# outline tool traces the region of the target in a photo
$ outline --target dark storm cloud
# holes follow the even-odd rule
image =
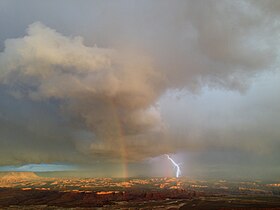
[[[170,152],[176,152],[189,145],[188,132],[183,133],[179,144],[173,136],[172,131],[168,130],[161,116],[161,112],[157,105],[158,100],[166,91],[174,89],[184,89],[194,91],[206,86],[242,91],[246,90],[250,79],[260,72],[271,68],[277,60],[277,36],[279,32],[279,25],[270,5],[276,3],[270,0],[266,4],[250,1],[216,1],[154,1],[122,1],[118,2],[100,1],[26,1],[22,3],[15,1],[1,1],[0,6],[1,45],[0,63],[1,107],[6,98],[13,101],[13,107],[5,107],[1,110],[10,114],[4,118],[1,114],[2,136],[3,151],[11,150],[11,155],[2,155],[1,162],[38,162],[67,161],[88,162],[98,159],[118,160],[126,153],[127,158],[134,161]],[[14,110],[20,114],[24,113],[28,122],[14,114]],[[12,132],[18,127],[24,130],[17,135]],[[217,135],[224,127],[220,126],[212,135]],[[38,107],[39,113],[33,111],[30,106]],[[207,147],[207,141],[203,142],[200,147]],[[46,120],[44,116],[52,116],[50,121]],[[20,105],[27,102],[25,108]]]

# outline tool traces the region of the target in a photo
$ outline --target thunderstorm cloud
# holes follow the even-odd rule
[[[279,148],[279,107],[278,85],[279,43],[279,1],[199,1],[120,1],[116,2],[102,1],[52,1],[46,2],[29,0],[28,4],[15,1],[1,1],[0,6],[0,145],[0,165],[47,163],[61,162],[80,164],[87,164],[95,162],[119,162],[125,160],[134,163],[150,158],[171,153],[182,153],[198,151],[214,161],[219,151],[228,151],[228,158],[249,153],[268,156],[268,161],[278,156],[275,148]],[[197,158],[195,164],[210,164]]]

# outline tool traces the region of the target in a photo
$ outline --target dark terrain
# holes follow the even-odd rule
[[[223,180],[215,181],[195,181],[182,178],[178,179],[172,178],[137,178],[123,179],[101,178],[86,178],[82,179],[74,178],[43,178],[31,173],[10,173],[0,178],[0,208],[3,209],[94,209],[214,209],[280,209],[280,187],[278,183],[274,182],[267,183],[258,181],[252,182],[231,182]]]

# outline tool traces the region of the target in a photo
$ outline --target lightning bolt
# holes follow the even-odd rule
[[[181,174],[181,172],[179,164],[176,163],[170,156],[166,154],[167,157],[172,163],[175,167],[176,169],[176,178],[178,178]]]

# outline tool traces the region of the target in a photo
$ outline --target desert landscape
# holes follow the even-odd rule
[[[59,178],[41,177],[32,172],[11,172],[2,174],[0,181],[0,209],[88,209],[190,209],[279,209],[280,203],[280,183],[270,183],[258,181],[252,182],[231,182],[223,180],[213,181],[196,181],[185,178],[131,178],[127,179],[121,178]]]

